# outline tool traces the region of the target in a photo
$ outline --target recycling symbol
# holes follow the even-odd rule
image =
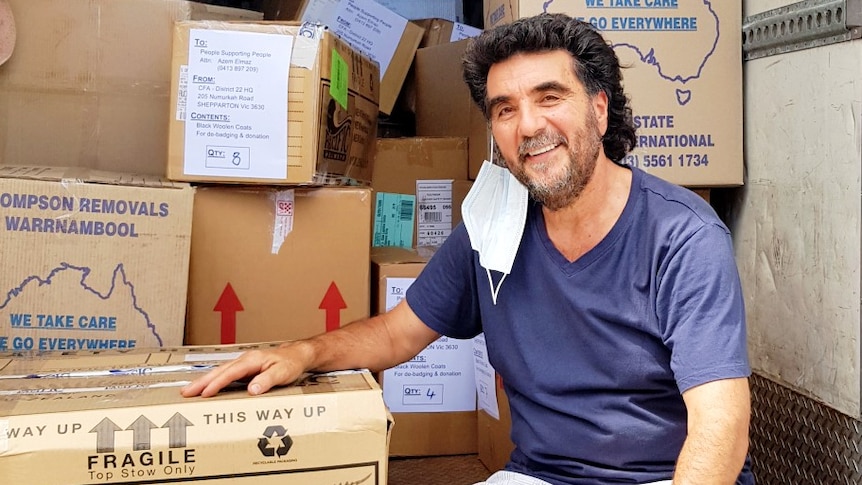
[[[269,457],[275,456],[276,454],[280,457],[287,454],[293,443],[292,438],[287,434],[285,428],[279,425],[274,426],[268,426],[263,433],[264,437],[259,438],[258,447],[263,455]]]

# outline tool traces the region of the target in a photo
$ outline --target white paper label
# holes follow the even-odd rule
[[[178,85],[178,92],[176,110],[176,120],[181,121],[185,121],[186,117],[187,100],[188,92],[188,66],[185,65],[180,66]]]
[[[184,173],[190,175],[282,179],[287,178],[287,119],[286,115],[288,78],[293,41],[293,36],[249,32],[191,29],[190,33],[186,115],[185,120],[185,148]]]
[[[376,2],[356,0],[319,0],[308,3],[302,18],[302,22],[318,22],[327,26],[353,47],[379,63],[381,79],[384,77],[407,25],[408,20]]]
[[[483,333],[473,339],[473,347],[475,371],[475,383],[478,400],[478,407],[499,421],[499,408],[496,393],[495,371],[488,360],[486,342]]]
[[[8,420],[0,420],[0,453],[8,452],[9,421]]]
[[[459,340],[441,337],[408,362],[384,371],[383,386],[384,401],[392,412],[406,413],[413,412],[442,412],[473,411],[477,408],[472,359],[473,347],[470,341]],[[404,298],[407,289],[415,278],[386,278],[386,306],[388,311]]]
[[[452,229],[452,209],[453,205],[452,194],[452,180],[418,180],[416,184],[417,212],[417,246],[440,246],[451,233]]]
[[[385,301],[386,305],[386,311],[389,311],[395,307],[405,297],[407,289],[415,280],[415,278],[400,278],[390,277],[385,280],[387,285],[386,292],[386,297]]]
[[[454,42],[465,39],[477,36],[482,33],[482,30],[468,25],[457,22],[454,22],[452,33],[450,37],[450,42]]]
[[[275,218],[273,226],[273,235],[271,251],[272,254],[278,254],[279,250],[287,236],[292,230],[294,215],[295,202],[294,197],[294,189],[279,191],[276,195],[275,206]]]

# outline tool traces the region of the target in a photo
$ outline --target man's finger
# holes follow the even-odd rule
[[[248,385],[248,392],[253,395],[258,395],[267,392],[274,387],[282,385],[288,385],[293,383],[298,377],[300,373],[299,369],[291,361],[282,361],[271,365],[251,380]]]

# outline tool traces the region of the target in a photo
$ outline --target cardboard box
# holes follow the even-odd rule
[[[271,20],[290,21],[299,19],[299,12],[304,0],[262,0],[261,7],[265,20]]]
[[[179,22],[175,27],[172,73],[168,178],[183,181],[260,184],[341,184],[347,179],[370,182],[380,92],[378,68],[375,63],[322,27],[269,23]]]
[[[424,33],[418,48],[423,48],[443,44],[450,42],[454,26],[454,22],[448,20],[437,18],[430,18],[426,19],[419,19],[410,21],[424,28]]]
[[[496,391],[499,420],[480,408],[477,415],[478,437],[477,443],[479,460],[491,471],[502,470],[508,461],[515,445],[510,440],[511,422],[511,415],[506,394],[498,376],[496,380],[497,387]]]
[[[374,246],[401,246],[406,248],[413,247],[416,241],[416,184],[418,180],[465,179],[467,175],[467,142],[466,138],[450,137],[409,137],[377,139],[377,143],[371,187],[377,192],[374,197],[372,229]],[[383,200],[387,205],[385,210],[378,210],[377,199]]]
[[[188,275],[193,189],[185,184],[168,182],[160,178],[75,169],[0,166],[0,217],[3,221],[0,244],[0,350],[62,350],[126,348],[178,345],[182,344]]]
[[[380,87],[379,110],[386,115],[391,114],[423,34],[422,29],[378,2],[358,0],[305,0],[300,11],[300,17],[303,22],[319,23],[327,26],[340,37],[371,58],[378,62],[380,67]]]
[[[451,136],[466,137],[468,141],[468,175],[471,180],[475,179],[484,160],[488,159],[490,135],[487,120],[472,100],[462,76],[461,58],[469,40],[455,42],[417,50],[414,68],[416,77],[416,132],[418,136]]]
[[[371,191],[367,188],[332,188],[281,190],[269,187],[199,187],[196,192],[192,235],[186,344],[242,343],[306,338],[368,316],[370,309],[369,268]]]
[[[386,403],[393,412],[395,423],[390,446],[390,456],[427,456],[477,453],[477,415],[475,409],[475,384],[472,372],[472,346],[467,342],[443,337],[430,346],[411,361],[380,373]],[[373,270],[375,314],[393,307],[404,295],[404,291],[423,269],[429,257],[421,255],[415,251],[392,247],[372,249],[371,256]],[[472,389],[474,400],[471,408],[457,411],[431,412],[429,402],[434,401],[438,407],[463,405],[463,402],[450,403],[449,399],[460,401],[469,400],[469,394],[456,397],[455,386],[465,389]],[[438,377],[430,375],[419,377],[420,369],[442,368],[450,372],[462,372],[460,376]],[[424,404],[417,401],[404,402],[400,398],[408,399],[412,396],[399,392],[406,383],[411,390],[421,389]],[[446,351],[434,349],[435,345],[459,345],[460,349]],[[466,353],[466,359],[454,359],[443,354],[454,352]],[[419,412],[396,411],[412,407],[423,411]],[[453,367],[452,362],[464,361],[468,365]],[[417,377],[406,377],[398,373],[408,374],[415,373]],[[430,398],[429,390],[437,394]]]
[[[0,410],[3,439],[0,449],[0,482],[10,485],[62,485],[76,483],[251,483],[303,485],[311,483],[386,483],[389,418],[378,386],[368,372],[333,373],[308,376],[295,386],[279,388],[254,398],[243,389],[227,390],[212,398],[181,398],[177,386],[202,374],[194,368],[222,362],[221,354],[172,353],[95,355],[6,360],[0,381]],[[42,379],[14,378],[15,374],[42,374]]]
[[[0,69],[0,164],[75,166],[114,171],[164,175],[168,125],[166,117],[170,88],[171,33],[174,21],[198,19],[253,20],[262,18],[260,13],[181,0],[9,0],[18,27],[15,54]]]
[[[467,140],[463,137],[442,137],[381,138],[376,140],[376,146],[371,186],[375,191],[406,194],[415,194],[416,180],[429,179],[454,179],[463,180],[467,178]]]
[[[743,185],[742,41],[738,31],[742,21],[741,0],[705,3],[699,2],[679,2],[679,6],[664,9],[618,8],[609,2],[546,0],[485,0],[485,28],[543,12],[564,13],[585,20],[599,28],[614,47],[622,65],[631,67],[624,70],[625,84],[638,130],[638,145],[624,161],[679,185],[693,187],[734,186]]]

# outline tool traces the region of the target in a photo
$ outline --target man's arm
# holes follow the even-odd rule
[[[230,383],[241,379],[252,378],[248,385],[249,393],[257,395],[266,392],[274,386],[291,384],[306,371],[327,371],[360,368],[367,368],[374,371],[387,369],[410,359],[439,337],[437,333],[425,325],[415,314],[404,300],[387,313],[352,323],[338,330],[319,335],[310,339],[285,343],[276,349],[245,352],[235,360],[222,365],[194,381],[182,389],[182,395],[188,397],[200,395],[206,397],[213,396]]]
[[[735,483],[743,466],[749,447],[750,393],[747,378],[735,378],[709,382],[692,388],[684,392],[683,397],[688,411],[688,434],[678,459],[672,485],[730,485]]]

